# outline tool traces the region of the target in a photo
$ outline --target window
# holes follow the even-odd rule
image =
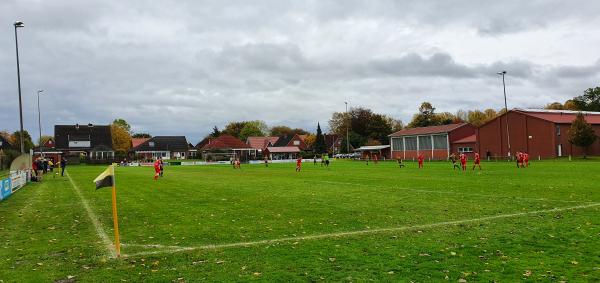
[[[149,147],[154,147],[155,145],[156,144],[152,141],[149,142]]]
[[[447,149],[447,135],[434,135],[433,137],[434,145],[434,149]]]
[[[561,135],[560,126],[561,125],[556,125],[556,135],[559,136]]]
[[[458,152],[461,153],[469,153],[473,152],[473,148],[471,147],[458,147]]]
[[[294,142],[293,140],[293,145],[297,146],[300,145],[300,141],[296,140]]]
[[[405,149],[408,150],[417,150],[417,137],[406,137],[404,143],[405,141]]]
[[[428,150],[432,149],[431,138],[431,136],[420,136],[418,137],[419,145],[419,150]]]
[[[403,139],[401,138],[392,138],[392,146],[394,151],[402,151],[403,149]]]

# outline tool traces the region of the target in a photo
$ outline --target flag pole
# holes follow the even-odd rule
[[[117,208],[116,189],[116,178],[114,170],[114,164],[111,165],[111,166],[113,182],[112,183],[112,204],[113,222],[114,226],[115,242],[116,256],[120,258],[120,242],[118,224]]]

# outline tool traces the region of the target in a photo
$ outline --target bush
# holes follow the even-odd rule
[[[1,159],[0,168],[1,169],[8,169],[13,161],[19,156],[20,156],[20,153],[18,151],[9,149],[7,150],[3,150],[4,154]]]

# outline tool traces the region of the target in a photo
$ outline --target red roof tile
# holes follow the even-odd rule
[[[446,133],[463,126],[468,125],[467,123],[461,123],[457,124],[453,124],[436,126],[425,127],[411,128],[403,129],[388,136],[392,137],[404,136],[421,135],[441,133]]]
[[[240,149],[251,148],[249,145],[234,137],[230,135],[222,135],[214,139],[209,140],[209,142],[201,148],[202,150],[223,149]]]
[[[555,123],[569,124],[573,122],[576,117],[578,113],[577,111],[559,110],[528,110],[518,109],[513,111],[515,111],[523,114],[541,119]],[[600,112],[583,112],[585,118],[588,123],[593,124],[600,124]]]
[[[247,142],[247,144],[251,147],[255,149],[261,149],[259,150],[265,149],[268,145],[269,143],[274,144],[278,139],[278,137],[248,137]]]
[[[138,146],[148,140],[150,138],[132,138],[132,148],[134,148]]]
[[[300,152],[300,149],[298,147],[294,146],[289,146],[287,147],[267,147],[267,150],[271,153],[296,153]]]

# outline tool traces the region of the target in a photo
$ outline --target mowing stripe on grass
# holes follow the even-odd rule
[[[103,229],[100,223],[96,214],[94,213],[89,204],[81,192],[79,188],[75,183],[68,172],[65,172],[74,190],[80,198],[83,206],[85,209],[95,228],[97,234],[101,239],[106,248],[106,249],[109,254],[111,258],[116,258],[116,251],[112,242],[107,234]]]
[[[406,231],[456,225],[477,222],[489,221],[499,219],[510,218],[536,214],[556,212],[569,210],[582,209],[600,206],[600,203],[592,203],[592,204],[533,211],[508,214],[503,214],[470,219],[457,220],[410,226],[406,226],[365,230],[320,234],[305,236],[280,238],[276,239],[236,243],[207,245],[192,247],[164,246],[158,245],[136,245],[144,247],[163,247],[166,249],[155,251],[140,252],[128,255],[123,255],[129,257],[168,253],[173,253],[197,250],[208,250],[228,248],[239,247],[244,247],[273,244],[285,242],[289,242],[307,240],[312,240],[352,236],[390,232]]]
[[[417,189],[401,187],[393,187],[396,189],[416,192],[425,193],[429,193],[448,194],[469,196],[491,198],[506,198],[519,200],[540,201],[556,202],[573,203],[585,203],[590,204],[595,202],[584,201],[566,200],[559,200],[543,198],[516,197],[510,196],[504,196],[483,194],[473,193],[465,193],[450,191],[443,191],[431,190]],[[369,187],[376,188],[390,188],[388,187],[356,183],[341,182],[331,181],[310,181],[313,182],[326,183],[333,184],[348,185]]]

